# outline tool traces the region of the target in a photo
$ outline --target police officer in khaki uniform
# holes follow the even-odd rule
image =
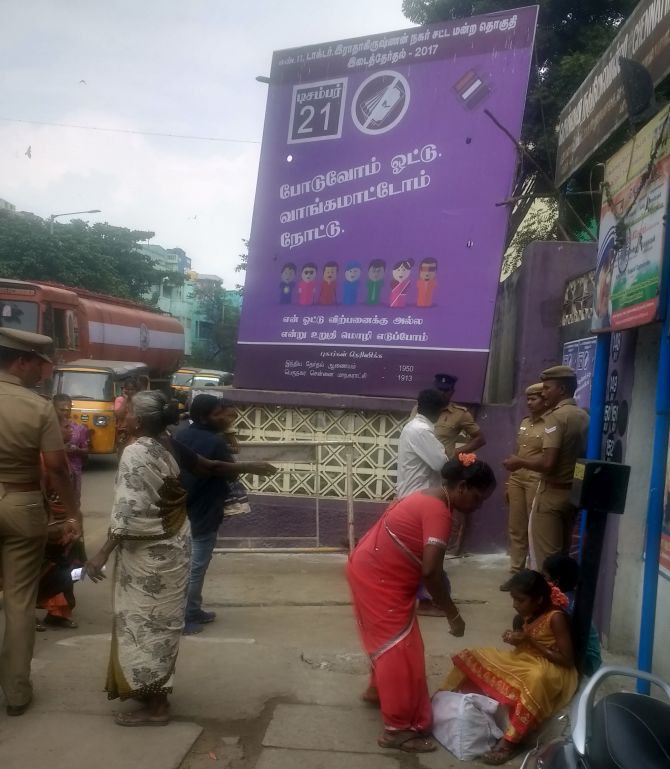
[[[443,393],[445,401],[445,406],[435,426],[435,433],[444,446],[448,458],[452,459],[456,452],[456,442],[465,437],[465,443],[457,448],[460,453],[471,453],[485,445],[486,440],[479,426],[475,421],[470,411],[464,406],[451,402],[455,389],[457,377],[446,374],[436,374],[433,387]],[[410,414],[410,418],[415,418],[417,411],[416,405]]]
[[[507,484],[506,492],[509,510],[508,527],[510,546],[510,569],[513,574],[525,568],[528,552],[528,529],[530,512],[540,479],[540,472],[522,468],[510,474]],[[517,437],[516,455],[521,459],[529,459],[541,457],[543,450],[544,429],[545,425],[543,417],[546,407],[543,395],[543,383],[538,383],[530,386],[525,390],[529,415],[522,420]],[[510,589],[508,580],[499,587],[505,592]]]
[[[455,376],[444,374],[436,374],[435,379],[435,387],[443,393],[447,404],[436,424],[435,431],[438,438],[443,444],[448,457],[453,458],[456,452],[456,443],[465,437],[465,443],[457,448],[460,453],[472,453],[486,444],[486,440],[480,428],[467,408],[451,401],[454,393],[457,380]]]
[[[584,454],[590,417],[584,410],[578,407],[574,399],[577,383],[575,371],[571,367],[560,365],[545,370],[541,375],[546,406],[542,457],[524,460],[514,454],[503,463],[509,471],[515,471],[522,468],[540,471],[541,479],[530,517],[529,536],[531,567],[539,570],[548,556],[558,553],[568,554],[577,510],[570,502],[570,493],[576,460]]]
[[[0,567],[4,593],[5,633],[0,659],[0,685],[6,697],[8,715],[17,716],[25,712],[32,700],[30,669],[35,637],[35,604],[47,532],[47,515],[42,494],[40,454],[51,485],[61,498],[70,519],[68,529],[77,535],[81,531],[79,511],[76,507],[60,426],[52,404],[32,391],[41,379],[44,364],[51,362],[46,354],[53,340],[42,335],[0,327]]]
[[[451,402],[458,378],[449,374],[436,374],[434,380],[434,388],[442,392],[445,400],[445,406],[435,426],[435,435],[443,445],[448,459],[453,459],[456,453],[471,453],[487,444],[483,433],[469,410],[464,406]],[[449,546],[446,552],[450,555],[458,555],[461,551],[466,529],[465,520],[457,511],[453,511],[452,528]],[[455,444],[464,438],[465,442],[457,448]],[[416,406],[411,413],[411,419],[416,415]]]

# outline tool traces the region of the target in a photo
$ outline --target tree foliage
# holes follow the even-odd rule
[[[535,61],[532,70],[522,130],[521,140],[534,159],[540,163],[550,177],[554,177],[557,142],[556,130],[561,110],[584,80],[617,33],[621,24],[637,4],[637,0],[538,0],[540,9],[535,48]],[[403,0],[403,12],[413,22],[422,24],[511,9],[523,5],[517,0]],[[529,195],[528,199],[514,209],[510,230],[510,239],[526,214],[535,195],[553,191],[538,178],[532,165],[521,160],[515,195]],[[581,214],[590,213],[591,200],[585,197],[580,203],[585,209]],[[568,224],[576,226],[576,222],[568,216]]]
[[[152,260],[138,250],[138,243],[153,237],[154,233],[131,230],[102,223],[91,225],[78,220],[68,224],[55,223],[51,235],[49,223],[31,214],[16,214],[0,211],[0,276],[14,279],[51,281],[124,298],[140,301],[157,279]]]
[[[234,292],[227,292],[221,286],[211,282],[200,284],[196,289],[195,296],[201,315],[205,321],[211,325],[211,334],[207,340],[201,340],[196,343],[191,358],[191,363],[230,372],[234,371],[235,359],[235,353],[239,329],[240,311],[239,303],[232,301]]]
[[[238,257],[239,261],[235,268],[235,272],[242,273],[246,276],[246,272],[248,264],[249,239],[242,239],[244,250]],[[242,292],[245,284],[237,284],[236,289]]]

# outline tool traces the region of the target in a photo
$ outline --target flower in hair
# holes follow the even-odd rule
[[[569,600],[567,596],[560,590],[558,586],[550,582],[551,590],[551,602],[553,606],[559,609],[566,609],[569,604]]]
[[[458,453],[457,457],[459,461],[463,466],[468,467],[475,463],[477,460],[477,455],[474,453]]]

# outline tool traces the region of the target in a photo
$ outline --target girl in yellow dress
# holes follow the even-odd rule
[[[520,743],[545,720],[569,703],[577,688],[578,674],[575,665],[569,618],[563,611],[568,599],[556,588],[552,588],[540,573],[524,569],[510,579],[510,591],[515,611],[525,620],[521,631],[506,630],[501,639],[515,648],[508,651],[491,648],[466,649],[452,657],[454,665],[443,686],[444,690],[484,693],[508,708],[509,724],[503,737],[494,749],[480,757],[484,763],[494,765],[505,763],[518,752]]]

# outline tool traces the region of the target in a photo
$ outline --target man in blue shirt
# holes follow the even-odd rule
[[[182,481],[187,492],[187,510],[191,525],[192,539],[192,554],[190,580],[188,592],[184,634],[201,633],[203,624],[213,622],[217,614],[202,610],[202,593],[205,577],[217,539],[218,531],[223,519],[224,502],[229,493],[229,482],[242,473],[261,475],[272,475],[277,469],[265,462],[235,463],[230,449],[221,434],[231,427],[236,417],[236,411],[233,403],[209,394],[194,397],[190,412],[191,425],[176,433],[175,440],[205,458],[230,464],[229,472],[224,476],[199,477],[186,469],[182,469]]]

